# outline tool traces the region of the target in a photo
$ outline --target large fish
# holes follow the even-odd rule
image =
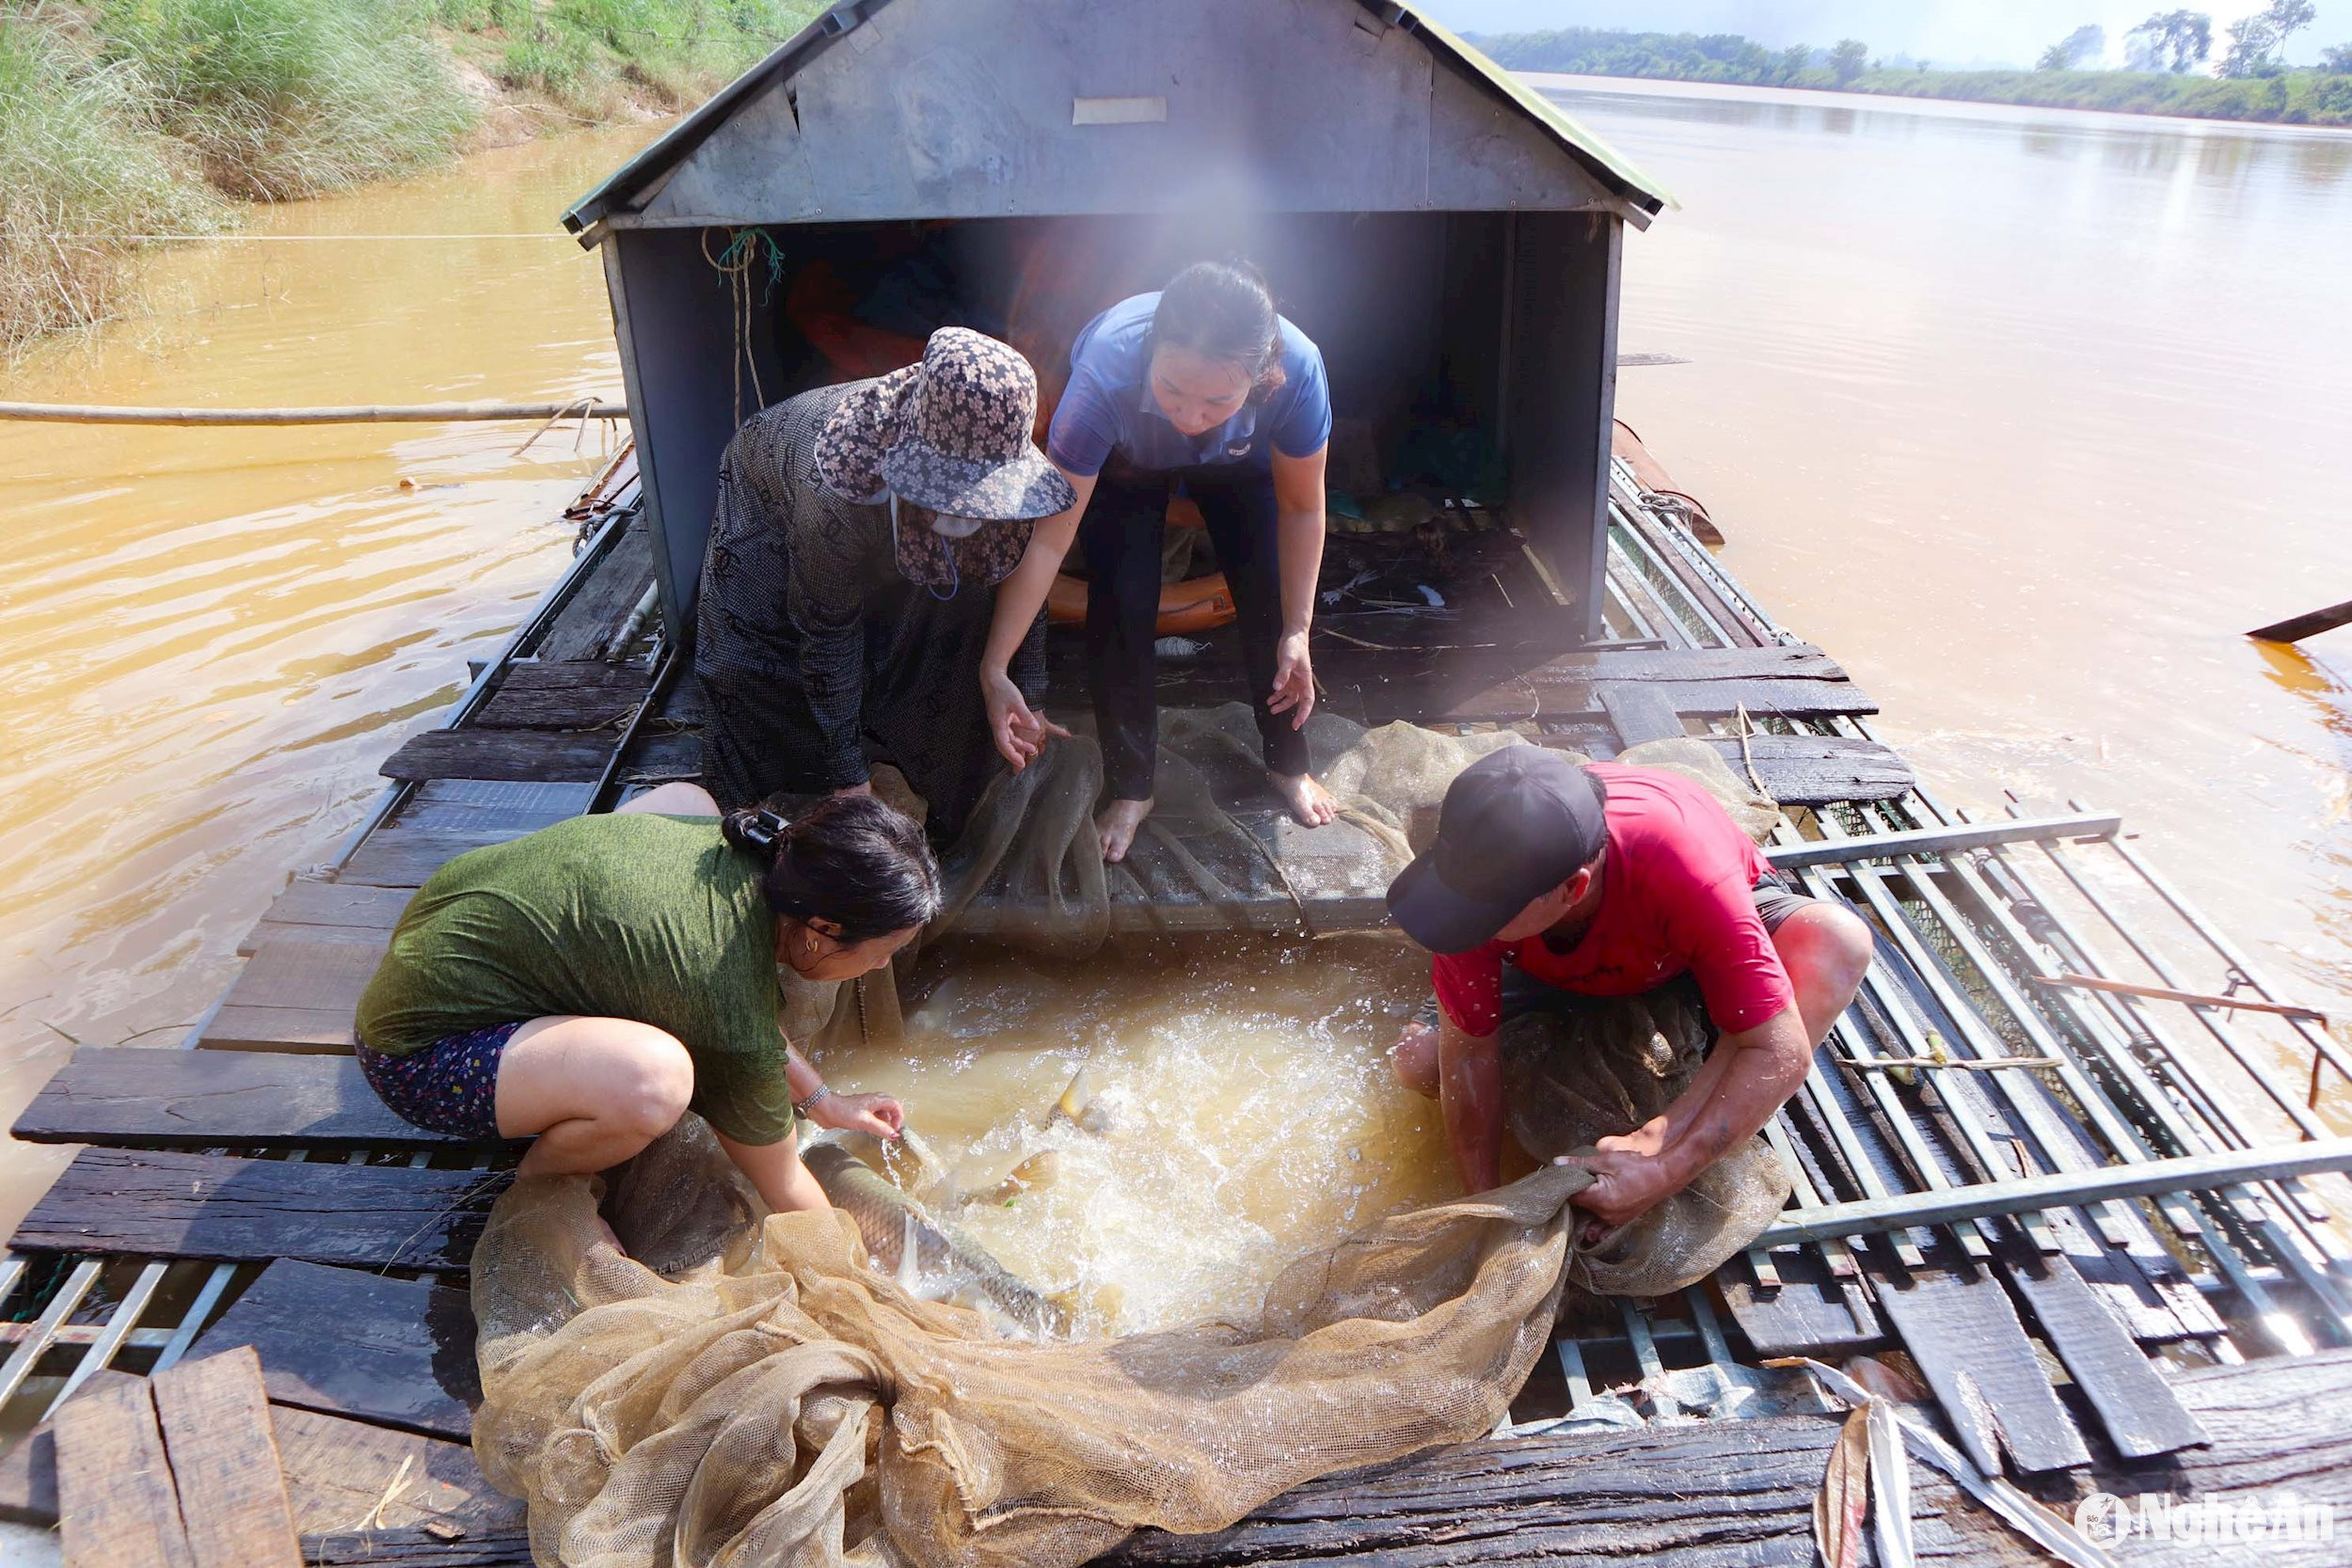
[[[1040,1334],[1066,1334],[1069,1316],[1011,1274],[959,1227],[946,1221],[841,1145],[820,1141],[803,1149],[803,1159],[834,1205],[851,1215],[878,1266],[914,1290],[946,1297],[968,1291],[984,1299],[1019,1326]]]

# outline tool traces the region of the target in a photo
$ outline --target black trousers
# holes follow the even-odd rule
[[[1136,800],[1152,796],[1156,736],[1156,630],[1165,515],[1172,485],[1180,480],[1199,506],[1233,600],[1248,687],[1269,769],[1289,776],[1309,769],[1307,743],[1289,715],[1267,712],[1281,626],[1277,502],[1271,475],[1213,467],[1103,478],[1094,491],[1080,532],[1089,579],[1086,643],[1093,705],[1110,799]]]

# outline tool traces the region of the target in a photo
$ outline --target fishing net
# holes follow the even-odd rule
[[[1501,1191],[1391,1215],[1304,1257],[1275,1278],[1256,1314],[1104,1339],[1009,1337],[978,1310],[923,1298],[868,1262],[869,1241],[848,1212],[768,1215],[703,1126],[692,1118],[610,1180],[520,1180],[499,1200],[472,1262],[483,1388],[474,1448],[490,1481],[527,1499],[536,1560],[585,1568],[1057,1567],[1089,1560],[1136,1529],[1216,1530],[1308,1479],[1484,1435],[1502,1418],[1549,1338],[1564,1289],[1655,1294],[1701,1276],[1752,1238],[1786,1196],[1787,1178],[1759,1147],[1599,1245],[1574,1245],[1584,1170],[1548,1164]],[[1705,1041],[1699,1018],[1670,995],[1510,1024],[1503,1044],[1514,1134],[1537,1156],[1576,1149],[1655,1115],[1683,1084]],[[1261,778],[1254,730],[1241,707],[1169,716],[1163,732],[1160,876],[1184,876],[1212,912],[1317,874],[1271,830],[1234,819]],[[1100,771],[1090,748],[1066,742],[1005,784],[973,825],[988,886],[1023,895],[1037,944],[1077,951],[1101,942],[1112,886],[1087,832]],[[1310,738],[1359,838],[1351,885],[1375,885],[1425,837],[1452,773],[1512,735],[1456,737],[1318,719]],[[1762,810],[1704,745],[1685,758],[1730,805]]]
[[[1279,1276],[1256,1317],[1116,1338],[1040,1342],[1001,1337],[974,1310],[920,1299],[869,1266],[853,1222],[840,1211],[768,1216],[751,1230],[684,1197],[734,1185],[715,1145],[701,1133],[649,1184],[682,1201],[634,1204],[660,1234],[628,1237],[633,1251],[666,1260],[676,1278],[616,1249],[598,1222],[595,1184],[581,1178],[520,1181],[500,1200],[473,1261],[485,1402],[476,1417],[475,1450],[488,1480],[530,1500],[530,1537],[538,1561],[597,1568],[662,1564],[1057,1565],[1083,1563],[1142,1526],[1191,1532],[1219,1528],[1306,1479],[1490,1432],[1547,1344],[1562,1283],[1571,1196],[1590,1180],[1573,1167],[1549,1167],[1500,1192],[1390,1217],[1301,1260]]]
[[[1478,756],[1527,739],[1508,730],[1451,736],[1401,721],[1370,728],[1325,711],[1311,717],[1305,732],[1314,770],[1338,800],[1341,816],[1327,828],[1305,829],[1269,802],[1256,726],[1247,705],[1162,709],[1153,809],[1121,864],[1103,863],[1091,827],[1104,780],[1100,752],[1081,718],[1076,737],[1055,743],[1021,773],[1000,775],[943,862],[947,897],[926,940],[961,933],[987,936],[1060,958],[1089,957],[1110,937],[1116,905],[1123,930],[1315,929],[1318,902],[1339,901],[1357,925],[1376,925],[1385,886],[1434,833],[1438,809],[1453,778]],[[1708,787],[1751,834],[1761,839],[1779,814],[1771,800],[1736,780],[1720,756],[1702,740],[1675,738],[1630,748],[1617,760],[1682,771]]]

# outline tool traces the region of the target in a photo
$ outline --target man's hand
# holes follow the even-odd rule
[[[1285,632],[1278,641],[1275,676],[1268,703],[1269,713],[1293,713],[1293,729],[1302,728],[1314,708],[1315,693],[1307,629]]]
[[[903,1126],[904,1115],[901,1103],[890,1096],[878,1094],[843,1094],[836,1092],[824,1095],[807,1111],[808,1119],[824,1128],[865,1132],[886,1140],[898,1138]]]
[[[1591,1214],[1604,1230],[1629,1223],[1687,1184],[1689,1178],[1666,1147],[1667,1118],[1660,1116],[1629,1133],[1601,1137],[1592,1154],[1561,1156],[1553,1164],[1579,1165],[1594,1173],[1595,1182],[1569,1200]],[[1585,1240],[1599,1239],[1589,1227]]]
[[[1006,671],[984,669],[980,674],[981,696],[995,747],[1015,773],[1041,755],[1048,736],[1070,737],[1071,732],[1032,710]]]

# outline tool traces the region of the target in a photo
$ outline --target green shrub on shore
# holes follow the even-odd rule
[[[106,0],[94,18],[107,56],[134,66],[153,87],[156,115],[164,129],[196,150],[212,183],[233,196],[278,200],[337,189],[422,166],[452,152],[472,122],[472,109],[449,63],[427,33],[425,8],[404,0]]]
[[[205,230],[219,222],[223,209],[205,183],[190,176],[148,115],[144,87],[132,65],[97,61],[61,28],[38,13],[0,17],[0,355],[11,353],[42,333],[94,322],[111,314],[127,278],[132,234]]]
[[[542,92],[575,113],[595,119],[609,115],[622,103],[650,99],[660,107],[685,107],[730,80],[815,19],[829,0],[438,0],[436,16],[447,26],[480,39],[460,38],[457,47],[507,87]]]

